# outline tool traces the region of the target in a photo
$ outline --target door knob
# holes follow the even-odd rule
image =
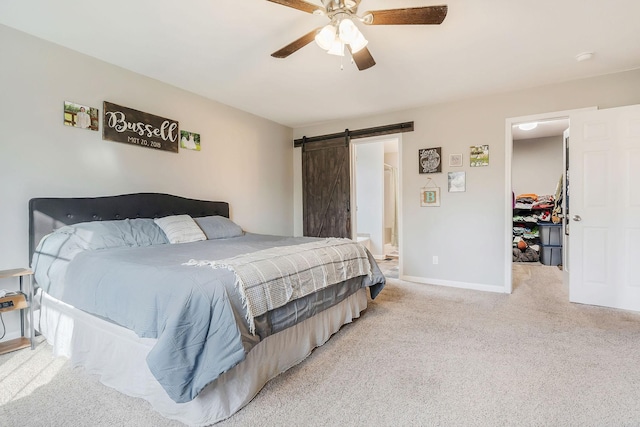
[[[577,222],[581,221],[581,217],[578,215],[574,215],[572,218],[573,220]]]

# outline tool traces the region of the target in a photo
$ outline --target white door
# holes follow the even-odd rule
[[[574,302],[640,311],[640,105],[574,114],[570,116],[571,130],[569,149],[569,228],[570,300]]]

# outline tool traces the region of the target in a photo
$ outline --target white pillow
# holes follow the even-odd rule
[[[162,229],[170,243],[185,243],[206,240],[206,236],[190,215],[176,215],[153,219],[155,223]]]

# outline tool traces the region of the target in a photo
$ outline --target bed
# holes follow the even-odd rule
[[[368,298],[375,298],[385,284],[384,277],[366,248],[345,239],[319,239],[249,234],[229,219],[229,205],[225,202],[202,201],[154,192],[91,198],[36,198],[29,202],[29,250],[36,281],[35,327],[53,347],[54,354],[69,358],[71,363],[99,376],[102,383],[128,395],[143,398],[161,415],[191,425],[210,425],[231,416],[249,402],[269,380],[306,358],[314,348],[323,344],[345,324],[354,320],[366,309]],[[287,273],[287,266],[298,262],[310,267]]]

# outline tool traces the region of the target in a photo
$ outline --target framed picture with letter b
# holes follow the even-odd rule
[[[420,194],[420,207],[440,207],[440,187],[422,187]]]

